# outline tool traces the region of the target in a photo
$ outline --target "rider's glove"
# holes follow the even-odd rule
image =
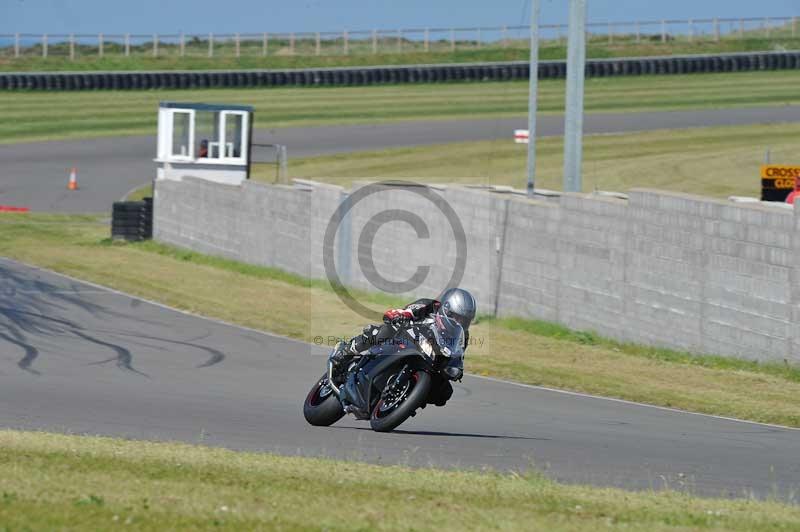
[[[389,309],[384,313],[383,318],[383,322],[390,324],[400,324],[408,322],[413,319],[413,315],[412,311],[405,309]]]

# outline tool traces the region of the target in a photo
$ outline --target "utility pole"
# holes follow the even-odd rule
[[[587,7],[587,0],[570,0],[567,69],[566,109],[565,124],[563,188],[565,192],[580,192],[582,188],[582,177],[581,173],[582,155],[583,113],[585,62],[586,19]]]
[[[527,193],[528,197],[533,197],[535,184],[536,158],[536,121],[538,86],[538,69],[539,25],[541,0],[531,0],[530,49],[529,98],[528,134],[527,163]]]

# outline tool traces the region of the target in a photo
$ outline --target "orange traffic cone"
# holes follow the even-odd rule
[[[68,186],[67,185],[68,190],[76,190],[78,189],[77,180],[77,169],[73,166],[70,171],[69,177]]]

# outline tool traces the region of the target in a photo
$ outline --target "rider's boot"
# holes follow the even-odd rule
[[[353,359],[359,354],[355,349],[355,338],[347,341],[340,341],[337,345],[334,352],[329,359],[331,359],[334,373],[339,373],[347,369]]]

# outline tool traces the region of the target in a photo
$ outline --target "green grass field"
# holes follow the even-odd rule
[[[505,474],[449,471],[368,465],[339,461],[239,452],[173,443],[137,442],[106,438],[0,431],[0,521],[4,530],[109,530],[119,528],[146,530],[522,530],[591,531],[610,528],[653,531],[672,530],[796,530],[800,525],[800,508],[771,501],[706,499],[672,491],[626,492],[622,490],[560,485],[535,474]]]
[[[529,51],[524,40],[511,40],[506,48],[498,43],[478,49],[474,43],[456,42],[456,51],[449,51],[449,43],[437,43],[434,50],[425,53],[419,41],[405,41],[403,51],[397,52],[396,42],[392,39],[388,42],[380,42],[378,54],[371,53],[371,44],[354,42],[349,55],[343,55],[340,42],[338,47],[327,46],[320,56],[315,55],[314,43],[310,40],[300,41],[296,44],[297,55],[291,55],[286,41],[279,44],[273,41],[270,56],[262,56],[262,42],[243,42],[241,57],[236,58],[232,42],[216,43],[215,50],[217,57],[208,58],[208,41],[188,42],[186,57],[181,57],[177,45],[162,44],[159,49],[160,57],[152,57],[152,46],[133,47],[131,57],[124,57],[124,51],[119,45],[107,45],[104,56],[99,58],[96,47],[78,46],[75,60],[69,60],[68,44],[50,44],[48,58],[41,58],[41,46],[24,50],[20,58],[13,58],[11,49],[0,50],[0,71],[80,71],[103,70],[127,71],[144,70],[172,70],[339,67],[348,66],[453,63],[503,61],[528,61]],[[728,37],[717,43],[706,40],[673,40],[663,43],[658,40],[643,39],[641,43],[634,43],[632,35],[617,36],[617,42],[609,45],[605,37],[591,39],[587,47],[587,58],[633,57],[761,51],[800,48],[800,38],[791,36],[790,32],[773,30],[770,38],[760,35],[750,34],[743,39]],[[540,60],[564,59],[567,55],[565,43],[550,42],[540,48]]]
[[[135,244],[113,244],[108,241],[109,227],[96,216],[0,214],[0,256],[5,256],[82,278],[185,310],[310,342],[315,336],[348,336],[362,330],[363,318],[344,307],[325,281],[310,281],[285,272],[202,255],[151,242]],[[572,332],[561,326],[530,320],[482,319],[471,327],[472,337],[483,341],[471,347],[466,367],[468,372],[695,411],[800,427],[797,398],[800,393],[800,369],[780,364],[761,364],[723,357],[704,356],[612,342],[587,332]],[[363,303],[382,310],[401,301],[376,293],[356,293]],[[276,314],[274,308],[285,309]]]
[[[780,124],[665,130],[624,134],[591,135],[584,138],[583,180],[586,192],[594,189],[624,191],[634,187],[646,187],[720,197],[733,195],[760,196],[759,166],[764,161],[765,151],[769,148],[771,161],[776,164],[800,164],[800,123]],[[324,156],[291,160],[289,170],[291,177],[313,179],[349,187],[354,180],[409,179],[424,182],[507,185],[525,189],[527,146],[514,144],[510,131],[504,131],[503,136],[494,141],[470,142]],[[537,146],[537,187],[562,190],[563,142],[561,137],[539,139]],[[274,165],[255,165],[253,179],[274,182]]]
[[[293,126],[310,126],[330,124],[381,123],[409,120],[436,120],[522,116],[527,113],[528,84],[524,82],[508,82],[332,88],[175,90],[64,92],[2,92],[0,96],[4,119],[0,125],[0,143],[69,138],[73,139],[127,135],[154,135],[158,101],[168,100],[255,105],[255,127],[265,129]],[[800,103],[800,71],[764,72],[675,76],[655,76],[586,79],[586,112],[619,112],[785,105]],[[561,113],[564,105],[564,80],[543,80],[540,85],[539,108],[542,113]],[[502,132],[504,142],[507,132]]]

